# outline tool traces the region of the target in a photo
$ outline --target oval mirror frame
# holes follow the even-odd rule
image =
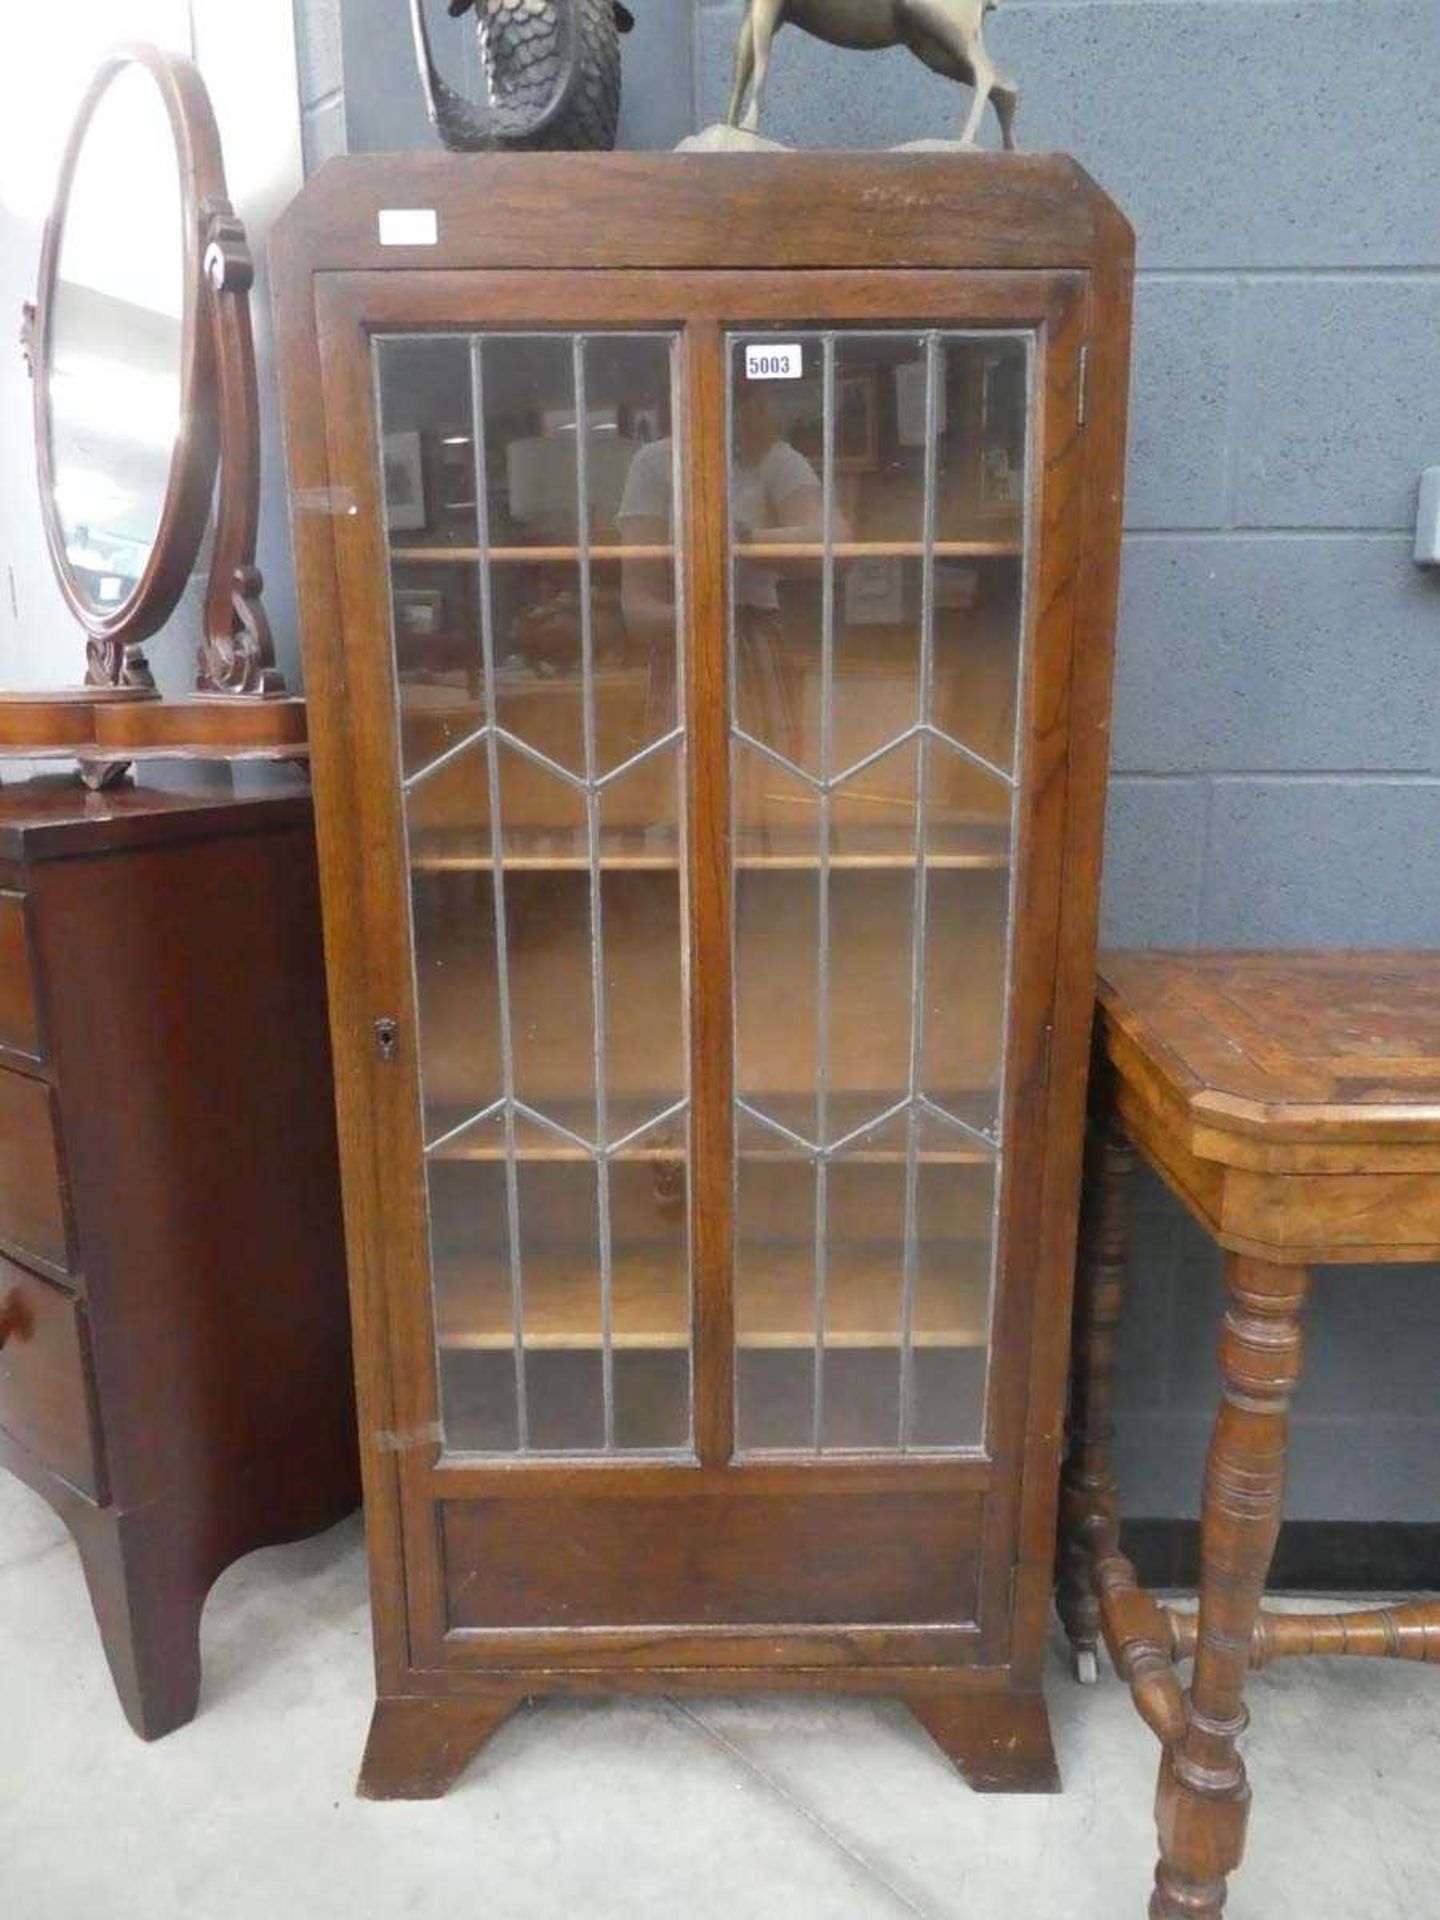
[[[107,54],[82,100],[63,157],[54,204],[44,232],[36,305],[28,320],[27,348],[33,377],[34,429],[43,521],[51,560],[66,603],[88,636],[91,684],[149,684],[144,657],[132,652],[169,620],[194,570],[210,514],[220,449],[215,335],[206,275],[206,257],[216,213],[229,212],[218,131],[206,87],[193,63],[145,44],[126,44]],[[52,432],[51,381],[57,278],[71,193],[96,113],[112,85],[125,71],[143,68],[158,91],[173,136],[181,202],[184,291],[180,361],[179,423],[153,545],[139,579],[125,598],[112,607],[100,607],[83,588],[68,558],[62,517],[56,503]]]

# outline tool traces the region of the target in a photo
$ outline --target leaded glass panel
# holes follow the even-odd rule
[[[380,335],[374,343],[419,1028],[420,1080],[444,1448],[486,1454],[688,1453],[692,1440],[684,791],[675,336],[666,332]]]
[[[737,1446],[742,1453],[958,1450],[982,1445],[1000,1183],[1023,645],[1032,338],[1008,332],[791,330],[733,333],[728,340],[730,609],[735,977]]]

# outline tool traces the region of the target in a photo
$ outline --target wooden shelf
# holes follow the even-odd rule
[[[846,1138],[892,1104],[895,1096],[871,1090],[855,1092],[841,1088],[830,1091],[828,1107],[830,1139]],[[750,1107],[806,1139],[814,1125],[814,1095],[742,1088],[739,1095]],[[930,1092],[937,1105],[981,1133],[999,1105],[994,1089],[971,1087]],[[807,1158],[756,1122],[742,1118],[743,1136],[737,1149],[743,1156],[767,1159]],[[927,1146],[920,1156],[923,1162],[990,1165],[995,1157],[981,1142],[958,1135],[943,1147]],[[895,1145],[884,1148],[849,1150],[844,1156],[845,1163],[898,1161],[902,1156]],[[933,1134],[943,1122],[930,1128]]]
[[[925,1247],[915,1305],[913,1341],[920,1348],[984,1347],[989,1335],[989,1251],[983,1244],[955,1242]],[[691,1339],[688,1288],[670,1257],[649,1249],[618,1247],[613,1258],[612,1343],[617,1351],[684,1349]],[[898,1347],[901,1286],[898,1252],[853,1246],[831,1250],[827,1280],[827,1349],[857,1349]],[[776,1246],[763,1276],[748,1271],[737,1288],[738,1344],[752,1350],[804,1350],[814,1345],[810,1248]],[[527,1257],[524,1273],[526,1351],[593,1350],[600,1348],[598,1276],[594,1270],[556,1255]],[[498,1258],[445,1268],[437,1280],[439,1341],[446,1350],[509,1351],[513,1344],[511,1278],[508,1266]]]
[[[670,1120],[662,1130],[623,1150],[618,1160],[683,1168],[688,1158],[686,1117],[682,1115]],[[591,1165],[592,1153],[530,1122],[520,1121],[523,1137],[517,1141],[517,1158],[527,1163]],[[470,1135],[460,1134],[430,1155],[432,1162],[496,1162],[504,1159],[504,1143],[499,1126],[489,1125]],[[958,1136],[943,1146],[928,1143],[918,1152],[921,1164],[989,1166],[995,1157],[985,1146]],[[843,1091],[831,1097],[832,1131],[843,1133],[886,1107],[886,1097],[874,1093],[848,1094]],[[611,1137],[623,1138],[669,1104],[662,1095],[645,1099],[612,1101],[609,1110]],[[764,1133],[763,1144],[748,1136],[737,1150],[742,1158],[779,1164],[809,1162],[811,1155],[786,1143],[778,1134]],[[795,1132],[812,1123],[813,1105],[795,1096],[766,1097],[761,1108]],[[977,1128],[996,1103],[992,1093],[950,1093],[942,1104]],[[593,1110],[573,1102],[548,1102],[544,1110],[556,1123],[585,1138],[593,1127]],[[844,1155],[844,1164],[900,1165],[906,1156],[900,1146],[856,1148]],[[469,1117],[465,1109],[450,1107],[427,1112],[427,1137],[442,1140]],[[757,1137],[762,1130],[750,1123]]]
[[[476,546],[410,547],[390,547],[390,561],[396,565],[435,566],[456,563],[477,563],[485,557],[492,566],[578,562],[582,551],[577,545],[534,545],[481,548]],[[656,562],[673,560],[675,551],[672,545],[622,545],[615,543],[595,543],[589,547],[589,558],[596,563],[610,563],[628,560]]]
[[[930,871],[1004,871],[1009,865],[1008,831],[1005,827],[961,826],[931,830],[926,865]],[[417,873],[489,872],[493,866],[489,834],[463,830],[430,830],[414,837],[410,867]],[[830,871],[914,871],[914,831],[885,828],[868,835],[847,827],[844,847],[829,854]],[[503,865],[506,872],[589,872],[588,852],[583,845],[565,848],[566,833],[508,829]],[[740,834],[733,862],[738,871],[815,872],[820,864],[813,837]],[[621,830],[601,836],[599,863],[603,870],[679,872],[679,850],[645,846],[643,833]]]
[[[1009,823],[938,823],[927,829],[926,871],[950,870],[1003,871],[1009,866]],[[832,871],[914,871],[916,865],[914,823],[900,827],[886,826],[868,829],[849,823],[841,829],[841,844],[830,851],[827,864]],[[736,839],[733,865],[740,871],[816,871],[820,864],[814,834],[741,830]]]
[[[589,1150],[568,1142],[529,1121],[518,1120],[523,1137],[517,1141],[517,1156],[526,1162],[592,1164],[593,1157]],[[683,1114],[671,1119],[662,1131],[615,1156],[624,1161],[676,1164],[686,1160],[687,1120]],[[491,1125],[472,1135],[459,1135],[430,1156],[431,1160],[495,1162],[505,1157],[500,1127]],[[611,1099],[608,1112],[611,1138],[622,1138],[673,1104],[673,1097],[655,1096],[642,1100]],[[555,1122],[582,1137],[588,1137],[594,1128],[594,1108],[577,1102],[548,1102],[543,1109]],[[438,1140],[467,1121],[467,1112],[458,1108],[436,1110],[427,1114],[427,1137]]]
[[[417,873],[490,872],[493,868],[489,832],[430,830],[413,837],[410,868]],[[583,844],[568,849],[563,843],[574,837],[564,831],[516,830],[507,828],[502,864],[506,873],[532,871],[589,873],[588,851]],[[679,872],[678,849],[645,846],[643,832],[620,831],[601,835],[600,865],[603,870]]]
[[[1018,557],[1023,549],[1018,537],[960,540],[937,540],[931,549],[936,559],[985,559]],[[825,558],[826,548],[822,542],[804,542],[739,543],[732,549],[735,559],[770,562],[815,561]],[[833,558],[840,560],[873,559],[921,559],[927,550],[921,541],[846,541],[833,543],[829,550]]]
[[[390,547],[390,561],[396,565],[431,566],[477,562],[486,557],[492,566],[576,563],[582,554],[579,545],[498,546],[487,549],[460,545],[433,547]],[[1024,549],[1016,536],[935,541],[932,552],[937,560],[1017,558]],[[765,562],[810,561],[822,559],[827,549],[820,541],[750,542],[736,544],[732,550],[735,559]],[[921,559],[927,551],[922,541],[836,541],[829,550],[835,559]],[[623,545],[608,542],[592,544],[588,551],[591,562],[672,561],[676,554],[673,545]]]

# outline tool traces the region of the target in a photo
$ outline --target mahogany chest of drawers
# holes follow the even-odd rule
[[[0,789],[0,1461],[38,1491],[65,1521],[78,1545],[119,1697],[137,1732],[155,1738],[194,1716],[200,1681],[198,1621],[209,1586],[228,1563],[256,1547],[300,1537],[338,1519],[358,1501],[344,1262],[310,798],[298,785],[245,798],[199,785],[186,792],[125,789],[96,796],[68,779],[46,778]]]

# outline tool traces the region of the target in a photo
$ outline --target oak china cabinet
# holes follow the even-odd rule
[[[511,1708],[532,1694],[830,1688],[903,1697],[976,1787],[1039,1790],[1056,1784],[1039,1674],[1048,1607],[1102,814],[1129,318],[1130,232],[1103,194],[1062,157],[876,155],[357,157],[324,168],[280,225],[275,261],[310,700],[381,1693],[361,1785],[376,1797],[442,1793]]]

